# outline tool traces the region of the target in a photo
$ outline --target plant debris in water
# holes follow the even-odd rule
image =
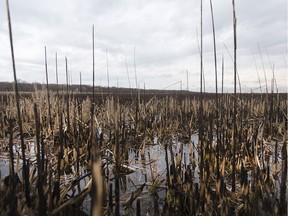
[[[117,203],[115,199],[117,188],[119,196],[119,214],[134,215],[139,210],[141,214],[158,215],[195,215],[207,213],[222,215],[236,214],[251,215],[263,214],[276,215],[284,211],[287,200],[287,127],[287,108],[285,98],[277,97],[277,101],[273,107],[266,105],[267,101],[258,97],[247,96],[238,101],[237,112],[243,114],[237,115],[236,160],[236,191],[232,192],[232,151],[233,133],[231,95],[222,95],[220,99],[222,104],[219,113],[218,143],[216,133],[214,99],[207,98],[203,104],[203,136],[201,141],[198,140],[199,99],[190,97],[178,98],[169,96],[160,98],[154,97],[121,103],[112,96],[108,96],[104,101],[94,104],[94,116],[90,115],[91,99],[74,96],[69,98],[69,125],[67,117],[66,100],[50,92],[52,128],[50,128],[45,92],[37,90],[29,97],[21,98],[21,108],[25,146],[26,162],[28,170],[29,194],[32,204],[27,206],[23,175],[23,161],[14,97],[6,95],[1,110],[1,202],[0,206],[2,214],[36,215],[40,213],[54,215],[64,215],[78,212],[90,214],[91,208],[91,197],[96,196],[97,190],[92,187],[93,163],[89,157],[91,136],[91,119],[95,119],[93,139],[99,150],[100,168],[95,174],[100,176],[101,183],[102,215],[114,215]],[[200,172],[200,153],[203,149],[203,173]],[[219,149],[219,171],[216,165],[217,144]],[[268,119],[266,113],[273,108],[273,116]]]

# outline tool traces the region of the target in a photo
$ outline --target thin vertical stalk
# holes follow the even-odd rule
[[[43,175],[46,176],[47,174],[47,162],[46,164],[46,168],[45,166],[45,146],[44,139],[41,139],[41,158],[42,162],[41,166],[42,164],[42,169],[44,173]],[[43,133],[42,130],[43,132],[41,125],[40,126],[40,137],[43,137]],[[44,170],[45,167],[46,169]]]
[[[92,161],[92,193],[93,191],[91,198],[91,213],[89,214],[93,215],[93,214],[96,210],[97,201],[95,195],[96,186],[94,177],[93,172],[93,153],[94,147],[93,149],[94,143],[94,104],[95,94],[94,90],[95,86],[94,84],[95,76],[95,62],[94,43],[94,26],[93,24],[92,31],[92,58],[93,56],[92,63],[92,74],[93,78],[92,101],[90,113],[91,114],[90,119],[91,119],[90,132],[90,140],[88,146],[88,159]]]
[[[186,86],[187,88],[186,89],[188,94],[189,88],[189,82],[188,77],[189,79],[188,74],[188,70],[186,70],[186,82],[187,80]]]
[[[253,55],[254,62],[256,69],[258,78],[259,86],[261,94],[262,96],[262,91],[261,82],[258,69],[254,54],[252,51],[252,57]]]
[[[125,60],[126,66],[127,76],[129,84],[129,88],[131,88],[130,77],[129,76],[128,65],[126,55],[125,56]]]
[[[9,5],[9,1],[7,0],[6,1],[7,10],[8,26],[9,30],[10,44],[12,61],[14,80],[14,90],[16,102],[18,121],[19,130],[20,136],[21,145],[23,164],[23,179],[24,179],[23,183],[25,187],[25,195],[27,206],[30,207],[31,205],[30,197],[29,184],[29,174],[27,171],[27,165],[25,153],[25,147],[23,134],[22,121],[20,107],[19,95],[17,81],[16,67],[14,55],[13,39],[12,32],[12,27],[10,13]]]
[[[63,148],[65,147],[63,147],[65,140],[64,142],[63,125],[63,116],[61,111],[59,119],[59,133],[60,147],[58,155],[58,161],[57,168],[58,172],[57,181],[60,182],[60,176],[64,174],[64,164],[63,153],[64,149]]]
[[[216,43],[215,28],[213,11],[212,0],[210,0],[211,17],[212,21],[213,37],[214,57],[214,61],[215,79],[215,90],[216,110],[216,148],[216,165],[217,179],[221,178],[220,177],[219,166],[219,138],[218,129],[219,125],[218,120],[219,115],[218,110],[219,110],[218,95],[218,90],[217,71],[217,60]]]
[[[76,167],[77,173],[79,176],[80,164],[80,148],[81,136],[82,138],[81,133],[83,132],[82,129],[82,125],[81,125],[83,121],[82,102],[82,82],[81,71],[80,73],[80,80],[79,78],[80,84],[79,82],[80,90],[80,97],[78,97],[77,102],[78,111],[78,115],[80,118],[80,122],[78,122],[78,127],[79,133],[77,135],[77,145],[76,149],[77,155]]]
[[[135,87],[136,89],[138,84],[137,83],[137,79],[136,66],[136,47],[134,47],[134,66],[135,80]]]
[[[121,115],[119,112],[119,110],[117,110],[117,114],[115,114],[115,134],[114,138],[115,154],[115,162],[116,160],[115,169],[116,169],[115,176],[115,216],[120,216],[120,200],[119,179],[119,166],[120,160],[119,162],[120,157],[119,152],[119,144],[120,146],[119,139],[119,132],[118,121],[117,117],[119,113]]]
[[[57,53],[56,51],[55,58],[55,69],[56,75],[55,73],[56,77],[56,84],[57,88],[56,91],[58,103],[57,102],[57,107],[58,111],[57,109],[58,115],[60,111],[60,107],[59,94],[59,87],[58,72],[58,58]]]
[[[264,75],[266,87],[266,94],[268,94],[268,85],[267,81],[266,72],[263,60],[262,55],[259,44],[257,43],[258,50],[260,55],[260,57],[262,64]]]
[[[203,86],[203,91],[206,92],[205,87],[205,76],[203,62],[202,65],[202,71],[201,69],[202,73],[202,77],[203,81],[202,80]],[[197,39],[198,49],[200,56],[200,60],[201,60],[203,55],[201,53],[202,51],[200,50],[202,50],[200,45],[199,44],[198,36],[198,32],[196,28],[196,35]],[[202,20],[201,23],[202,25]],[[203,32],[202,33],[203,35]]]
[[[94,109],[95,91],[95,61],[94,44],[94,26],[93,24],[92,31],[92,71],[93,81],[92,96],[91,111],[90,109],[91,117],[91,123],[90,128],[91,126],[90,133],[90,142],[88,142],[88,158],[90,161],[91,157],[91,147],[93,146],[94,142]]]
[[[270,56],[267,49],[266,48],[266,53],[268,58],[271,69],[273,72],[273,66],[271,61]]]
[[[71,93],[72,101],[74,99],[74,95],[73,84],[73,75],[72,71],[70,71],[69,78],[69,84],[71,89]]]
[[[38,179],[37,186],[39,197],[39,215],[46,215],[46,197],[45,199],[43,184],[44,186],[44,180],[43,165],[44,161],[41,160],[40,151],[41,153],[40,146],[40,125],[39,118],[38,114],[37,107],[36,103],[34,103],[34,110],[35,122],[36,134],[36,138],[37,154],[36,154],[38,170]]]
[[[69,99],[70,101],[69,92],[69,88],[68,73],[68,66],[67,59],[65,56],[65,60],[66,76],[66,103],[67,119],[67,129],[69,129],[70,125],[70,121],[69,106]]]
[[[13,128],[12,119],[9,118],[8,120],[9,124],[9,129],[8,127],[9,135],[9,151],[10,159],[9,163],[10,181],[10,187],[11,197],[11,201],[9,205],[10,209],[10,215],[16,215],[17,209],[17,203],[15,189],[15,179],[14,162],[13,142]]]
[[[222,54],[222,81],[221,92],[223,98],[224,88],[224,57]]]
[[[241,93],[241,82],[239,74],[237,70],[236,71],[236,72],[238,80],[239,89],[240,95]],[[234,60],[226,45],[224,44],[226,43],[223,44],[229,55],[232,61],[233,63],[234,61]]]
[[[274,100],[274,77],[275,76],[273,76],[271,82],[271,87],[270,102],[269,118],[269,131],[272,137],[272,122],[274,118],[273,115],[274,117],[274,102],[273,104]],[[274,66],[273,64],[272,69],[273,75],[274,75]]]
[[[91,127],[90,132],[91,130],[90,139],[90,147],[88,150],[89,152],[92,151],[91,159],[92,165],[92,188],[91,215],[95,216],[100,215],[101,215],[102,209],[102,200],[103,190],[102,179],[101,170],[100,159],[98,141],[99,139],[97,133],[96,136],[96,142],[95,144],[94,119],[94,106],[95,94],[94,90],[95,86],[94,87],[95,69],[95,61],[94,40],[94,24],[93,26],[92,33],[93,55],[93,99],[91,109]]]
[[[203,142],[202,138],[203,130],[203,92],[202,87],[203,79],[202,81],[203,75],[203,26],[202,22],[203,18],[203,14],[202,13],[203,9],[202,7],[203,1],[201,0],[201,9],[200,7],[201,13],[201,20],[200,41],[200,101],[199,120],[199,140],[201,148],[200,155],[200,177],[202,177],[203,173],[204,160],[203,155]]]
[[[45,47],[45,66],[46,82],[47,97],[48,107],[49,123],[50,130],[53,132],[52,129],[52,119],[51,114],[50,99],[49,88],[48,73],[47,61],[47,57],[46,46]]]
[[[91,147],[93,146],[94,140],[94,109],[95,91],[95,56],[94,39],[94,26],[93,24],[92,31],[92,75],[93,79],[92,94],[92,100],[90,114],[91,112],[91,123],[90,138],[90,142],[88,144],[88,158],[90,161],[91,157]]]
[[[80,100],[82,102],[79,102],[79,106],[78,104],[80,111],[80,116],[81,124],[83,122],[83,118],[82,103],[83,105],[82,100],[82,74],[80,71],[80,99],[78,101]]]
[[[57,89],[56,90],[57,94],[57,98],[59,98],[59,88],[58,73],[58,62],[57,51],[55,55],[55,60],[56,74],[56,81]]]
[[[236,187],[235,176],[235,167],[236,145],[236,132],[237,128],[236,119],[237,103],[236,92],[237,72],[237,61],[236,57],[237,57],[236,53],[237,47],[237,41],[236,24],[237,22],[235,10],[235,0],[232,0],[233,10],[233,23],[234,41],[234,102],[233,121],[233,149],[232,168],[232,192],[235,192]]]
[[[70,111],[69,106],[70,100],[69,85],[69,81],[68,66],[68,61],[66,57],[65,58],[65,65],[66,71],[65,69],[66,73],[66,103],[67,119],[67,128],[71,127],[70,126]]]
[[[220,115],[220,131],[221,129],[220,138],[220,151],[223,158],[223,153],[224,153],[223,149],[224,143],[224,133],[222,125],[223,125],[223,119],[225,114],[224,111],[224,105],[225,107],[224,103],[225,99],[223,92],[224,94],[224,57],[222,53],[222,78],[221,95],[221,105],[219,106],[221,106],[220,110],[221,108]]]
[[[93,81],[93,87],[92,92],[93,90],[92,97],[92,104],[94,103],[95,95],[95,58],[94,43],[94,26],[93,24],[92,31],[92,50],[93,48],[92,53],[94,54],[92,54],[93,56],[92,65]]]
[[[12,119],[9,118],[8,123],[9,121],[9,129],[8,127],[9,135],[9,153],[10,157],[9,166],[9,170],[11,178],[11,185],[15,184],[14,183],[15,172],[14,169],[14,160],[13,143],[13,128]],[[11,188],[14,189],[14,186]]]
[[[82,73],[81,72],[79,73],[80,79],[79,77],[80,85],[80,93],[82,96]]]
[[[106,50],[106,56],[107,70],[107,75],[108,89],[108,93],[109,91],[109,85],[110,87],[109,82],[109,70],[108,63],[108,59],[107,48]]]

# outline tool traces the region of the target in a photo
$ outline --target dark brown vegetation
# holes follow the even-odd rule
[[[95,98],[93,116],[91,116],[92,100],[88,97],[77,97],[69,91],[69,110],[66,109],[66,95],[57,97],[55,92],[50,91],[52,128],[50,130],[49,115],[46,91],[38,90],[30,93],[30,97],[21,97],[20,103],[25,147],[26,161],[29,177],[28,182],[23,180],[23,176],[20,171],[23,165],[21,150],[19,129],[17,125],[17,115],[14,96],[10,95],[1,103],[0,124],[1,151],[10,161],[10,173],[1,182],[1,211],[4,215],[9,213],[26,214],[63,214],[80,211],[80,207],[87,196],[95,196],[99,188],[93,189],[91,179],[94,174],[101,177],[102,215],[111,215],[116,213],[117,205],[119,205],[119,213],[135,215],[136,199],[142,215],[148,212],[153,215],[196,215],[206,213],[227,215],[236,213],[242,215],[246,214],[251,215],[265,214],[270,215],[286,215],[287,199],[286,189],[287,181],[287,98],[280,98],[280,94],[270,94],[262,98],[251,94],[237,98],[236,170],[236,191],[232,192],[233,116],[233,95],[219,95],[219,128],[216,128],[215,99],[207,97],[203,99],[203,134],[201,142],[203,146],[203,173],[199,174],[200,162],[198,156],[201,150],[193,136],[198,133],[200,100],[192,94],[166,96],[150,95],[143,99],[142,94],[123,94],[122,103],[117,96],[105,95],[99,102]],[[153,144],[163,146],[162,152],[166,155],[166,168],[164,173],[157,173],[157,158],[151,158],[149,146]],[[92,153],[91,138],[91,118],[95,120],[93,127],[95,144],[99,150],[101,169],[92,173],[92,162],[88,155]],[[131,172],[146,176],[144,184],[131,177]],[[122,190],[123,178],[129,181],[134,181],[135,186]],[[28,184],[31,202],[29,207],[24,194],[26,184]],[[131,160],[142,160],[143,167],[131,166]],[[154,210],[149,209],[145,204],[151,197],[154,203]],[[219,154],[216,150],[216,131],[218,131]],[[114,202],[118,191],[120,202]],[[133,157],[129,153],[132,149],[136,152]],[[216,165],[219,159],[219,171]],[[160,189],[165,191],[161,196]],[[157,137],[157,142],[152,141]],[[117,176],[122,179],[117,181]],[[85,183],[80,183],[85,178]]]
[[[179,99],[183,99],[186,97],[198,99],[200,98],[200,92],[194,92],[183,90],[168,90],[146,89],[136,89],[111,87],[107,88],[108,87],[95,86],[95,95],[96,103],[100,103],[104,101],[107,96],[112,96],[116,97],[121,101],[131,101],[135,99],[140,91],[142,99],[147,101],[155,95],[160,99],[168,96],[172,96]],[[46,91],[46,87],[45,84],[37,83],[27,83],[20,82],[18,85],[19,93],[22,97],[26,97],[31,98],[31,95],[36,91]],[[82,100],[88,98],[92,98],[93,87],[89,85],[78,85],[74,84],[69,86],[70,93],[73,97],[78,98]],[[13,94],[13,82],[0,82],[0,99],[5,102],[8,96]],[[61,96],[66,94],[66,84],[59,84],[57,88],[57,84],[49,84],[49,90],[54,94],[58,91]],[[246,98],[252,97],[258,99],[265,97],[267,93],[241,93],[241,97]],[[215,93],[204,92],[206,99],[211,99],[215,98]],[[285,100],[287,97],[287,93],[279,93],[280,100]],[[227,93],[226,95],[232,95]]]

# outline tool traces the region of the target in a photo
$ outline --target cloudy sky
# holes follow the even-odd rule
[[[134,60],[134,51],[136,65],[137,85],[151,89],[181,89],[188,89],[194,91],[199,91],[200,69],[200,56],[199,52],[200,32],[200,0],[95,0],[76,1],[64,0],[30,0],[22,1],[10,0],[10,6],[17,74],[18,79],[28,82],[45,82],[44,47],[47,46],[49,82],[55,84],[55,53],[58,52],[58,63],[59,79],[60,83],[65,83],[65,55],[68,59],[68,69],[73,83],[79,83],[79,74],[82,73],[82,81],[86,84],[92,84],[92,26],[95,25],[95,68],[97,85],[108,86],[107,77],[107,64],[110,80],[110,86],[129,87],[136,87]],[[248,91],[260,92],[259,86],[265,89],[265,73],[270,92],[273,73],[273,67],[278,89],[283,92],[287,92],[287,0],[236,0],[237,32],[238,49],[237,54],[238,71],[243,91]],[[219,90],[221,81],[221,69],[222,55],[224,59],[224,91],[231,92],[233,84],[233,61],[232,0],[218,0],[213,1],[216,37]],[[203,0],[203,48],[205,83],[205,91],[215,91],[215,76],[213,54],[213,42],[210,6],[208,0]],[[13,78],[6,9],[6,1],[0,0],[0,81],[12,81]]]

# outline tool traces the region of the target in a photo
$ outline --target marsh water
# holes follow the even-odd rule
[[[180,162],[182,166],[187,166],[191,163],[190,159],[193,157],[196,163],[193,171],[194,175],[194,181],[197,182],[199,177],[198,170],[198,152],[197,148],[198,138],[198,134],[191,135],[191,140],[186,143],[180,142],[176,135],[171,138],[172,143],[168,143],[170,147],[167,151],[166,143],[161,141],[155,136],[151,141],[143,142],[141,146],[130,147],[128,153],[128,157],[125,164],[131,172],[120,173],[120,203],[124,203],[131,195],[138,188],[145,183],[142,193],[137,197],[141,202],[141,212],[147,214],[154,215],[162,211],[165,204],[167,184],[166,180],[167,176],[167,166],[166,161],[170,161],[172,160]],[[106,177],[114,189],[114,181],[115,177],[113,173],[114,165],[108,158],[111,158],[110,151],[108,150],[104,152],[102,159],[102,163],[106,165],[104,169]],[[0,166],[1,180],[9,175],[9,152],[3,148],[0,155]],[[67,194],[66,199],[75,195],[85,188],[91,175],[88,175],[82,179],[77,186],[73,187]],[[36,147],[33,141],[28,142],[28,147],[26,150],[26,159],[29,159],[32,168],[36,161]],[[18,175],[21,176],[22,174],[20,169],[22,164],[20,155],[21,149],[20,145],[14,144],[14,165],[16,173],[19,166]],[[72,172],[68,173],[65,172],[63,176],[61,176],[61,185],[68,185],[77,177],[74,171],[75,169],[72,165]],[[88,195],[84,200],[81,206],[82,213],[89,215],[91,206],[91,197]],[[131,208],[125,209],[122,205],[121,210],[121,214],[129,214],[133,215],[136,210],[136,202],[133,202]],[[84,166],[80,166],[80,177],[88,173],[88,167]],[[47,155],[53,155],[53,152]]]

